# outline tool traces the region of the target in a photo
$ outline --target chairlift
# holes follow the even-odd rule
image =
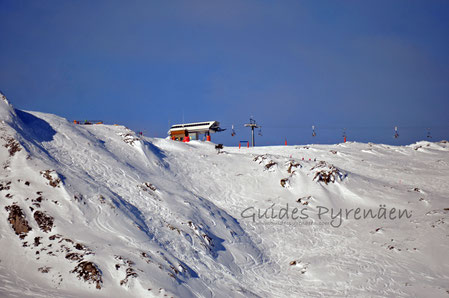
[[[430,128],[427,128],[427,138],[431,139],[432,138]]]
[[[343,135],[342,135],[345,139],[347,137],[346,132],[346,128],[344,128],[343,131]]]
[[[232,129],[231,136],[235,136],[236,134],[235,130],[234,129],[234,125],[232,125]]]
[[[315,137],[316,136],[315,127],[313,124],[312,129],[312,137]]]
[[[258,134],[260,136],[262,136],[262,131],[260,126]]]
[[[398,128],[399,127],[395,126],[395,131],[394,138],[396,138],[396,140],[399,136],[398,132]]]

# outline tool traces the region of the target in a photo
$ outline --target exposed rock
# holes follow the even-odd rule
[[[61,238],[62,236],[58,234],[54,234],[56,235],[51,235],[49,238],[49,240],[53,240]]]
[[[197,225],[191,221],[187,221],[189,222],[187,223],[191,229],[195,232],[196,235],[201,237],[204,241],[203,241],[204,243],[202,244],[206,244],[209,248],[214,246],[214,244],[212,239],[210,236],[203,232],[201,228]]]
[[[302,261],[299,261],[295,260],[293,261],[292,261],[288,264],[291,266],[299,267],[300,269],[301,274],[305,274],[307,272],[308,266],[310,264],[306,263],[302,263]]]
[[[269,161],[265,166],[266,171],[267,170],[271,170],[269,169],[271,168],[277,164],[277,163],[273,161]]]
[[[268,158],[266,154],[262,155],[259,155],[254,158],[253,161],[260,163],[261,163]]]
[[[144,186],[145,186],[153,191],[156,191],[157,189],[153,184],[146,182],[145,181]]]
[[[79,194],[75,194],[74,196],[74,200],[81,203],[82,201],[85,205],[86,204],[84,200],[84,199],[83,195]]]
[[[38,246],[42,243],[40,241],[41,237],[35,237],[34,240],[34,246]]]
[[[309,196],[299,198],[297,201],[299,203],[303,205],[308,205],[310,200],[312,199],[312,196],[309,195]]]
[[[157,189],[153,184],[146,182],[140,185],[137,186],[144,191],[145,191],[151,194],[155,194],[154,193]]]
[[[10,187],[11,181],[5,183],[4,184],[2,183],[0,183],[0,191],[5,190],[10,190]]]
[[[138,275],[131,266],[126,269],[126,275],[124,279],[120,281],[120,285],[126,285],[128,282],[130,277],[132,278],[136,278]]]
[[[210,238],[207,234],[203,234],[202,236],[205,241],[206,241],[209,246],[213,246],[212,240],[211,237]]]
[[[78,243],[75,244],[75,249],[80,250],[84,250],[85,248],[82,244]]]
[[[22,150],[21,146],[20,145],[14,138],[10,137],[2,137],[6,142],[7,143],[3,146],[6,148],[7,148],[11,157],[15,155],[15,153],[16,153]]]
[[[42,273],[49,273],[49,272],[51,268],[52,267],[43,266],[45,267],[42,267],[38,268],[38,271]]]
[[[145,252],[141,252],[141,256],[147,263],[151,263],[152,261],[150,256]]]
[[[75,266],[74,270],[70,271],[71,273],[75,273],[79,279],[83,279],[85,282],[96,284],[96,289],[101,289],[101,285],[103,284],[101,271],[95,263],[87,261],[82,261]]]
[[[290,186],[289,182],[289,178],[284,178],[280,180],[280,183],[282,187],[287,188]]]
[[[267,154],[262,154],[264,155],[259,155],[254,158],[253,161],[257,162],[260,164],[264,164],[264,170],[270,171],[274,171],[275,170],[274,166],[278,164],[277,163],[271,159],[269,158]]]
[[[103,197],[105,196],[99,195],[98,198],[101,204],[105,204],[106,203],[106,199]]]
[[[140,139],[134,135],[135,134],[131,132],[131,129],[130,132],[127,133],[119,133],[118,135],[122,137],[124,142],[131,145],[132,146],[135,144],[133,143],[140,140]]]
[[[315,173],[313,180],[315,180],[318,182],[323,182],[327,185],[329,183],[333,183],[337,180],[335,179],[343,180],[346,176],[346,174],[342,173],[342,171],[334,166],[330,164],[328,164],[324,161],[320,161],[317,165],[311,168],[311,170],[317,170]]]
[[[290,173],[292,173],[292,168],[296,168],[300,167],[301,169],[301,165],[299,163],[292,161],[288,161],[286,164],[287,168],[287,172]]]
[[[40,211],[36,211],[34,214],[34,218],[37,223],[42,231],[46,232],[50,232],[53,226],[54,220],[54,218],[50,216],[45,214],[45,213]]]
[[[0,99],[4,101],[5,103],[9,105],[9,103],[6,97],[3,93],[0,92]]]
[[[80,261],[84,258],[83,257],[81,254],[77,253],[69,253],[67,254],[66,254],[65,258],[72,261]]]
[[[29,231],[32,230],[28,223],[24,214],[22,210],[19,206],[15,205],[11,205],[4,208],[9,212],[8,220],[16,234],[22,239],[26,236]]]
[[[39,172],[43,175],[44,179],[45,178],[49,181],[49,185],[53,187],[59,187],[61,180],[54,171],[55,170],[47,170]]]
[[[180,233],[181,235],[181,230],[178,228],[170,224],[167,224],[167,226],[170,230],[175,231],[177,231],[179,235]]]

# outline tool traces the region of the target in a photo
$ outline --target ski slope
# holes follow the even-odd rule
[[[328,145],[282,146],[248,148],[226,147],[219,154],[212,143],[196,141],[182,143],[164,139],[142,137],[121,125],[76,125],[63,118],[49,114],[15,110],[2,95],[0,101],[0,297],[317,297],[447,297],[449,293],[449,197],[449,142],[421,142],[407,146],[355,143]],[[377,216],[357,219],[354,214],[358,207]]]

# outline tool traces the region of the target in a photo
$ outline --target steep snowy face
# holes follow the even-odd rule
[[[5,95],[0,92],[0,121],[7,122],[9,122],[8,123],[12,121],[16,115],[15,116],[14,108],[10,104],[7,99]]]
[[[242,267],[262,261],[262,255],[252,240],[233,217],[209,200],[194,193],[170,166],[165,152],[153,144],[150,139],[143,139],[125,127],[101,125],[89,126],[75,125],[62,118],[53,115],[20,111],[5,106],[4,110],[11,112],[7,122],[2,122],[0,151],[3,170],[0,179],[0,211],[2,215],[0,244],[4,249],[0,254],[0,275],[15,285],[15,277],[25,277],[41,286],[33,289],[33,296],[48,292],[74,296],[99,295],[110,297],[124,297],[130,290],[135,296],[167,294],[186,297],[213,293],[225,295],[230,287],[251,292],[238,284]],[[0,293],[21,292],[13,287],[0,288]],[[213,281],[219,279],[225,282],[214,286]]]
[[[0,92],[0,100],[9,105],[9,103],[6,97],[3,93]]]

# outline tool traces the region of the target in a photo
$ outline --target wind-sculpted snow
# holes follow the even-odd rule
[[[202,297],[251,297],[386,296],[397,297],[420,296],[447,297],[449,235],[448,234],[449,146],[447,142],[422,142],[408,146],[394,146],[353,143],[321,145],[245,148],[224,147],[218,155],[214,144],[195,141],[184,143],[140,136],[124,126],[106,125],[77,125],[55,115],[16,110],[3,99],[0,103],[0,218],[0,296],[65,297],[141,297],[145,296]]]

